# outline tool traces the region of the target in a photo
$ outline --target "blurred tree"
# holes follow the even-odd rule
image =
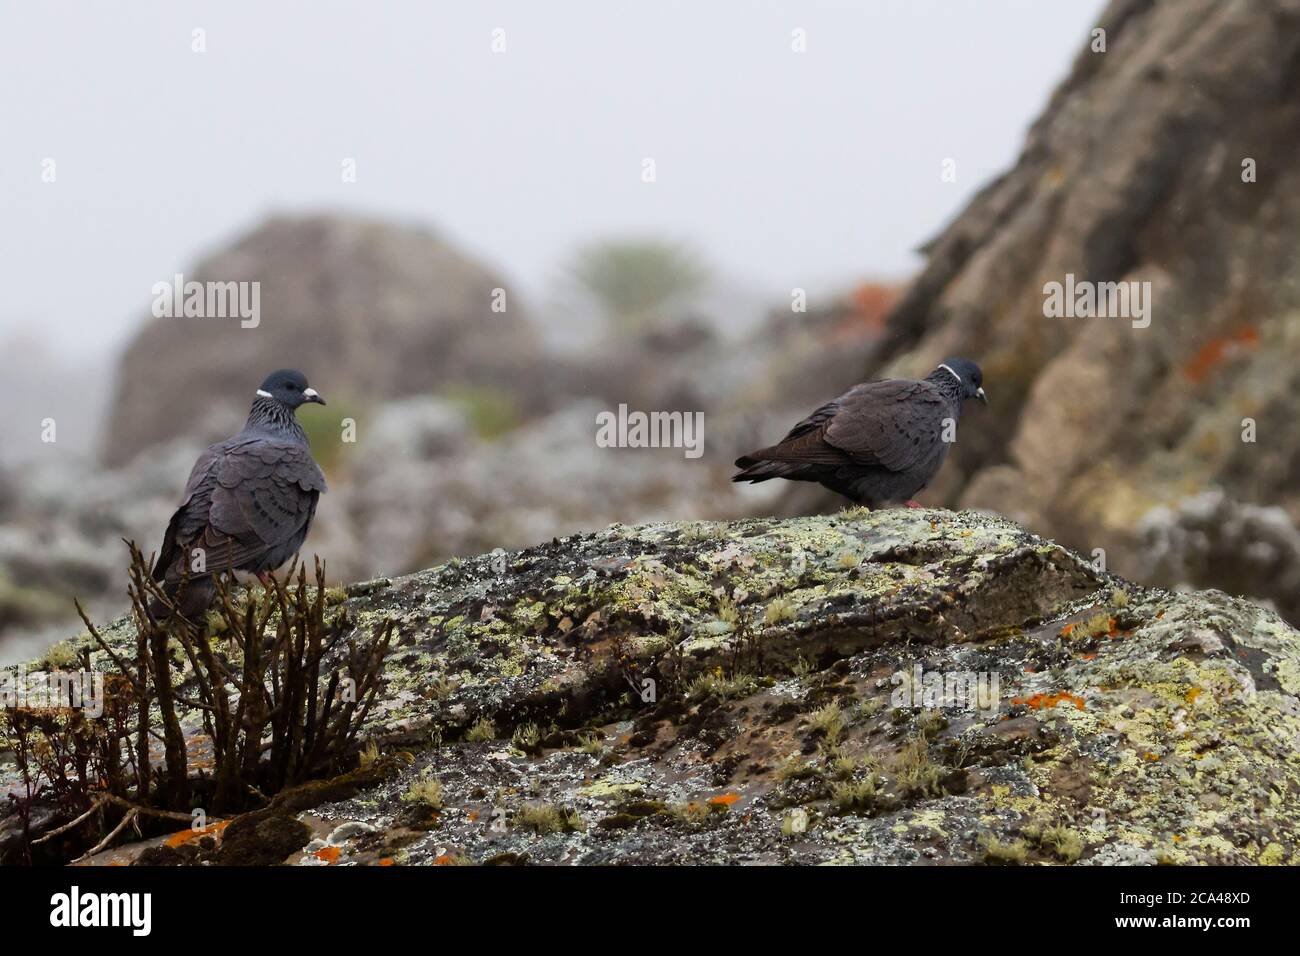
[[[679,308],[708,284],[709,272],[692,250],[680,244],[657,239],[624,239],[593,242],[579,249],[568,271],[571,278],[583,293],[594,299],[612,328],[619,332],[636,332],[667,318],[672,309]]]

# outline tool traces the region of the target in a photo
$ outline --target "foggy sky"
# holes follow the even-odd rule
[[[813,3],[716,2],[284,3],[280,2],[0,4],[0,181],[2,185],[0,338],[29,332],[55,353],[83,359],[115,351],[148,311],[151,287],[276,211],[351,210],[430,225],[540,300],[576,244],[600,235],[657,234],[688,240],[731,282],[780,295],[802,285],[814,299],[858,278],[908,275],[919,263],[913,250],[959,210],[977,188],[1013,162],[1026,128],[1085,41],[1101,4],[1087,0]],[[341,162],[355,157],[358,182],[341,182]],[[940,182],[941,162],[957,161],[958,182]],[[657,183],[640,181],[644,158],[656,161]],[[796,27],[807,32],[807,53],[790,50]],[[194,29],[205,30],[206,53],[191,51]],[[40,181],[45,159],[55,160],[56,182]],[[495,28],[504,29],[505,53],[490,49]]]

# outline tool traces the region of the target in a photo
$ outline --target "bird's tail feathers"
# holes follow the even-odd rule
[[[734,482],[746,481],[756,483],[777,478],[791,477],[801,468],[797,463],[756,459],[748,456],[736,459],[735,466],[743,469],[730,479]]]

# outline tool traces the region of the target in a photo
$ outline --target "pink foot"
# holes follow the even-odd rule
[[[906,508],[924,508],[925,506],[914,500],[909,499],[905,503]]]

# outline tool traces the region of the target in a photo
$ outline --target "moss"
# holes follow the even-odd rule
[[[835,784],[831,790],[831,799],[839,813],[870,813],[877,809],[877,799],[879,792],[879,787],[875,778],[870,776],[860,780],[851,782],[847,781]]]
[[[717,813],[726,813],[726,807],[719,805],[714,805],[698,801],[691,801],[686,803],[669,806],[666,812],[673,818],[691,827],[700,827],[709,820]]]
[[[1076,831],[1064,826],[1051,826],[1043,829],[1038,837],[1038,842],[1041,847],[1061,861],[1067,863],[1074,863],[1081,857],[1084,847],[1083,837]]]
[[[693,702],[699,702],[711,698],[724,701],[751,693],[757,688],[757,679],[750,673],[736,673],[728,676],[723,674],[720,667],[713,671],[700,674],[687,685],[685,692],[687,699]]]
[[[512,744],[524,754],[534,754],[540,751],[541,732],[535,723],[526,723],[517,727],[512,736]]]
[[[78,666],[80,662],[79,651],[74,640],[68,640],[56,644],[49,648],[45,653],[35,664],[33,669],[47,671],[58,671],[69,670]]]
[[[831,769],[832,776],[839,780],[847,780],[853,777],[858,768],[858,761],[850,757],[838,757],[832,762]]]
[[[359,763],[362,768],[365,769],[375,766],[380,758],[380,751],[378,743],[373,739],[369,739],[365,744],[361,750],[359,756]]]
[[[768,626],[773,626],[794,619],[794,604],[786,598],[776,598],[767,605],[764,614],[764,623]]]
[[[480,743],[496,739],[496,730],[494,722],[487,718],[481,718],[469,728],[465,735],[465,741],[472,743]]]
[[[838,703],[833,702],[825,705],[810,714],[808,719],[812,731],[823,738],[827,743],[833,745],[839,740],[844,728],[844,722],[843,715]]]
[[[980,840],[983,862],[992,865],[1021,865],[1027,861],[1028,849],[1024,841],[1003,842],[991,835],[986,835]]]
[[[949,723],[945,716],[939,711],[934,709],[926,709],[919,714],[916,720],[916,728],[918,733],[927,740],[932,740],[948,727]]]
[[[796,757],[792,757],[782,763],[775,773],[777,781],[800,780],[813,778],[822,776],[822,771],[813,764]]]
[[[916,738],[906,743],[897,753],[891,766],[896,778],[900,792],[905,796],[922,797],[939,796],[942,792],[941,782],[946,774],[945,769],[930,759],[926,741],[922,738]]]
[[[585,825],[576,811],[549,804],[529,804],[517,809],[512,822],[517,826],[543,835],[553,833],[579,831],[585,830]]]
[[[412,783],[401,799],[406,802],[418,803],[431,809],[437,810],[442,808],[442,785],[438,780],[432,777],[424,777]]]

